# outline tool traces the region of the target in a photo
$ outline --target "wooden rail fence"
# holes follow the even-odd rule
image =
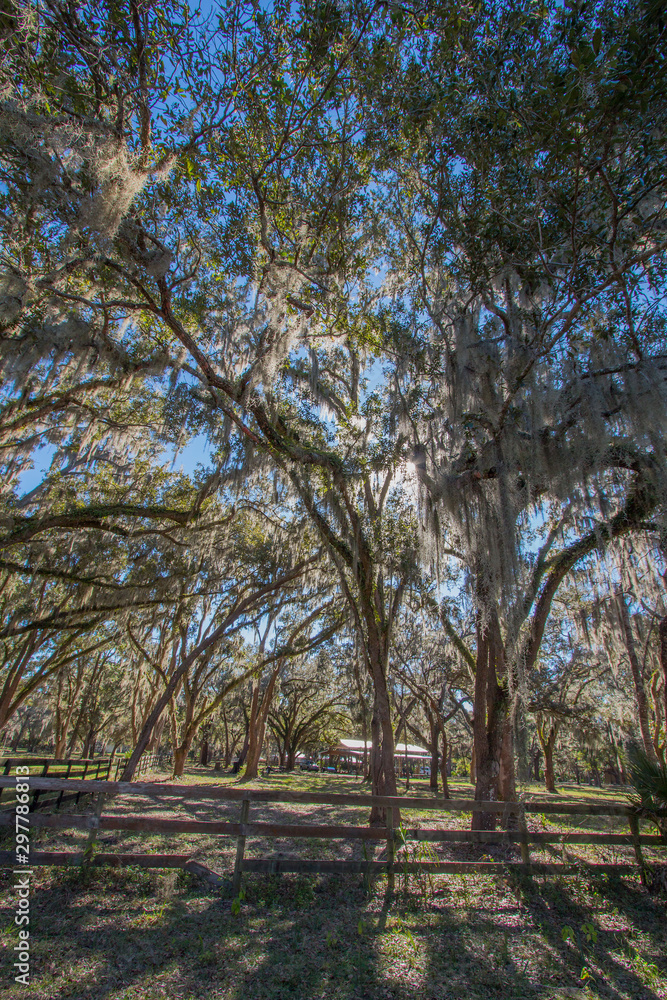
[[[253,790],[237,787],[167,785],[145,782],[84,781],[31,776],[31,789],[56,793],[84,791],[98,794],[94,814],[43,814],[30,817],[31,827],[88,830],[88,844],[84,852],[31,852],[30,865],[134,865],[153,868],[186,868],[219,885],[225,879],[192,859],[191,854],[91,853],[98,831],[210,834],[236,838],[237,846],[232,885],[237,893],[243,872],[284,873],[314,873],[387,872],[390,887],[397,869],[402,873],[497,873],[520,869],[529,873],[556,874],[585,870],[621,874],[637,872],[645,882],[649,870],[641,848],[667,846],[667,836],[640,833],[639,816],[635,807],[624,803],[498,802],[290,791],[286,789]],[[386,842],[386,861],[310,860],[295,858],[245,858],[247,837],[342,839]],[[250,821],[250,808],[256,803],[284,803],[363,807],[378,806],[385,809],[386,827],[300,823],[292,824]],[[189,805],[214,800],[240,803],[238,822],[156,818],[139,815],[103,815],[104,802],[117,795],[188,800]],[[396,847],[411,841],[494,845],[518,844],[521,854],[521,862],[467,861],[396,861]],[[424,810],[445,813],[493,812],[514,817],[516,829],[478,832],[460,829],[449,830],[394,827],[394,817],[398,809],[406,811]],[[530,845],[632,846],[635,863],[531,862]],[[590,817],[607,815],[626,819],[628,833],[598,833],[563,831],[539,832],[528,829],[526,816],[532,814]],[[13,809],[0,811],[0,828],[14,826]],[[14,852],[0,850],[0,866],[14,865]],[[13,786],[15,778],[1,777],[0,789]]]
[[[134,771],[134,780],[136,780],[150,771],[157,767],[160,761],[160,755],[157,751],[142,755]],[[115,758],[115,770],[113,780],[118,781],[130,755]],[[108,775],[109,779],[111,779],[111,774]]]
[[[44,778],[48,776],[67,779],[94,780],[109,780],[115,762],[111,757],[95,758],[69,758],[65,759],[41,757],[15,757],[0,759],[0,771],[4,777],[10,776],[19,767],[39,768],[39,777]],[[55,799],[43,797],[51,793],[51,788],[45,791],[34,785],[35,775],[30,774],[31,798],[30,807],[32,811],[54,803],[57,810],[64,802],[71,801],[79,802],[81,795],[90,794],[87,790],[65,795],[63,789],[58,792]],[[2,788],[0,788],[0,799],[2,795]]]
[[[127,761],[127,757],[71,758],[64,759],[34,756],[13,756],[0,759],[0,774],[4,777],[15,775],[17,767],[29,766],[33,772],[38,767],[40,779],[46,777],[86,781],[96,780],[117,781]],[[55,808],[59,809],[64,802],[73,801],[78,802],[82,795],[94,794],[87,785],[86,790],[66,795],[63,790],[59,791],[55,799],[43,797],[52,793],[53,789],[43,790],[35,786],[35,773],[30,774],[31,789],[30,811],[55,803]],[[135,771],[135,778],[140,778],[158,765],[158,753],[143,754]],[[0,788],[0,801],[2,797],[2,788]]]

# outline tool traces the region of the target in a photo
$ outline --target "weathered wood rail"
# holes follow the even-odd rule
[[[133,865],[155,868],[187,868],[217,883],[224,880],[186,854],[92,854],[90,849],[99,831],[206,834],[236,838],[237,846],[232,885],[237,892],[243,872],[291,872],[314,873],[386,872],[391,886],[396,870],[407,873],[494,873],[517,869],[542,874],[593,871],[626,874],[638,871],[644,881],[648,870],[642,848],[667,846],[667,836],[640,833],[638,812],[632,805],[620,803],[597,804],[553,802],[529,802],[513,803],[329,793],[235,787],[170,785],[147,782],[82,781],[31,776],[31,788],[58,793],[83,790],[98,795],[94,814],[43,814],[31,816],[30,825],[36,828],[88,830],[88,849],[78,852],[31,852],[32,865]],[[385,861],[311,860],[296,858],[244,858],[247,837],[342,839],[386,842]],[[386,815],[386,827],[301,823],[279,823],[250,821],[252,803],[284,803],[359,807],[382,806]],[[187,799],[189,804],[213,801],[240,802],[239,821],[160,818],[137,815],[102,815],[105,801],[118,795],[140,796],[155,799]],[[517,844],[521,851],[521,862],[475,861],[396,861],[396,847],[411,841],[459,844],[502,845]],[[448,813],[493,812],[515,818],[516,829],[479,832],[402,827],[394,829],[393,818],[397,810]],[[530,846],[630,846],[634,852],[635,863],[532,862],[530,855]],[[595,833],[568,830],[548,832],[528,830],[526,816],[532,814],[571,816],[612,816],[626,819],[629,832]],[[0,811],[0,828],[14,826],[13,810]],[[0,866],[13,865],[13,852],[0,852]],[[0,789],[14,785],[14,778],[0,777]]]

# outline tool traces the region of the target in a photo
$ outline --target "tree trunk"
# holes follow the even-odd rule
[[[369,605],[365,610],[365,616],[369,638],[367,649],[367,660],[373,681],[374,689],[374,709],[371,727],[372,733],[371,764],[372,790],[373,795],[397,796],[397,788],[394,755],[394,740],[389,693],[387,684],[386,669],[388,657],[385,647],[389,635],[380,635],[375,617],[375,608]],[[371,825],[385,825],[385,810],[374,806],[371,811],[370,821]],[[394,809],[393,821],[396,826],[400,823],[400,814],[398,809]]]
[[[180,746],[175,746],[173,750],[173,769],[172,776],[175,778],[182,777],[192,740],[187,738]]]
[[[482,625],[478,619],[478,628],[474,704],[474,736],[476,771],[475,800],[480,801],[499,801],[501,797],[501,759],[508,720],[508,703],[506,687],[499,682],[498,673],[503,680],[504,670],[497,618],[494,613],[493,620]],[[495,829],[497,813],[479,811],[472,814],[472,830],[486,831]]]
[[[500,798],[508,803],[517,801],[515,770],[514,743],[514,730],[509,713],[505,719],[500,756],[500,767],[499,786]]]
[[[553,766],[553,743],[550,738],[546,744],[544,752],[545,762],[545,787],[547,792],[551,794],[556,794],[554,767]]]
[[[27,728],[28,721],[26,718],[21,725],[15,732],[12,744],[12,751],[14,752],[17,750],[26,728]]]
[[[442,742],[442,754],[440,762],[441,778],[442,782],[443,796],[446,800],[450,798],[450,794],[448,784],[448,773],[451,769],[451,759],[448,753],[448,746],[446,734],[444,726],[440,725],[440,730]]]
[[[547,723],[543,717],[538,716],[537,725],[537,735],[544,755],[545,767],[544,775],[546,791],[552,794],[556,794],[555,780],[555,776],[553,764],[553,754],[560,725],[556,719],[552,720],[551,724],[547,729]]]
[[[244,778],[256,777],[256,767],[254,775],[248,773],[248,766],[256,755],[256,751],[258,735],[259,715],[259,708],[260,680],[258,677],[253,685],[248,725],[244,747],[245,752],[244,757],[246,764],[246,770],[244,774]]]
[[[431,756],[430,773],[429,788],[437,794],[438,788],[438,767],[439,763],[438,740],[439,733],[434,718],[429,714],[428,718],[430,734],[430,744]]]
[[[650,731],[648,709],[648,703],[645,689],[643,674],[636,652],[632,627],[625,594],[620,593],[617,599],[620,621],[633,679],[640,731],[645,750],[650,760],[656,764],[657,760]]]
[[[261,702],[257,705],[253,692],[253,702],[255,709],[255,720],[253,728],[253,734],[250,739],[243,781],[257,778],[260,758],[264,741],[267,721],[274,693],[276,682],[282,667],[282,662],[272,671]],[[256,688],[259,694],[259,680]]]
[[[667,744],[667,615],[660,620],[659,625],[660,657],[660,662],[664,677],[663,692],[665,707],[665,739]],[[665,754],[667,759],[667,750]]]
[[[159,749],[165,724],[166,724],[166,716],[164,712],[156,724],[148,742],[147,749],[149,753]]]

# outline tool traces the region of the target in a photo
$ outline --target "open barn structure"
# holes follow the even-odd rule
[[[327,765],[345,773],[361,773],[371,749],[371,743],[362,739],[345,738],[339,740],[338,744],[328,749],[322,756]],[[398,773],[402,774],[408,771],[412,775],[430,776],[431,756],[428,750],[418,745],[397,743],[394,755]]]

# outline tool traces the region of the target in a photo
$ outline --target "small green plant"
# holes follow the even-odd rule
[[[407,865],[411,862],[417,865],[417,870],[412,873],[412,877],[417,887],[422,906],[434,895],[434,888],[433,879],[428,869],[421,867],[424,862],[436,861],[437,857],[432,847],[426,842],[420,841],[412,845],[408,844],[405,832],[401,826],[397,840],[399,844],[399,850],[403,850],[402,862],[403,896],[406,903],[409,899],[410,875]]]
[[[667,817],[658,815],[667,808],[667,765],[651,760],[644,748],[635,744],[630,746],[626,754],[626,760],[637,796],[633,798],[633,802],[642,813],[655,823],[659,830],[663,834],[667,833]]]
[[[408,940],[414,952],[417,952],[418,948],[417,943],[411,931],[406,927],[402,930],[404,935]]]
[[[598,934],[597,930],[592,923],[587,922],[582,924],[581,929],[588,944],[597,944]]]
[[[649,963],[635,948],[630,945],[629,948],[631,961],[638,975],[647,983],[650,988],[655,989],[662,986],[664,982],[662,975],[658,966],[654,963]]]
[[[580,977],[580,981],[588,985],[589,982],[593,982],[595,981],[594,977],[584,965],[581,971]]]
[[[246,898],[246,892],[245,888],[241,886],[238,896],[233,899],[231,905],[231,912],[233,916],[238,917],[241,911],[241,906],[243,902]]]

